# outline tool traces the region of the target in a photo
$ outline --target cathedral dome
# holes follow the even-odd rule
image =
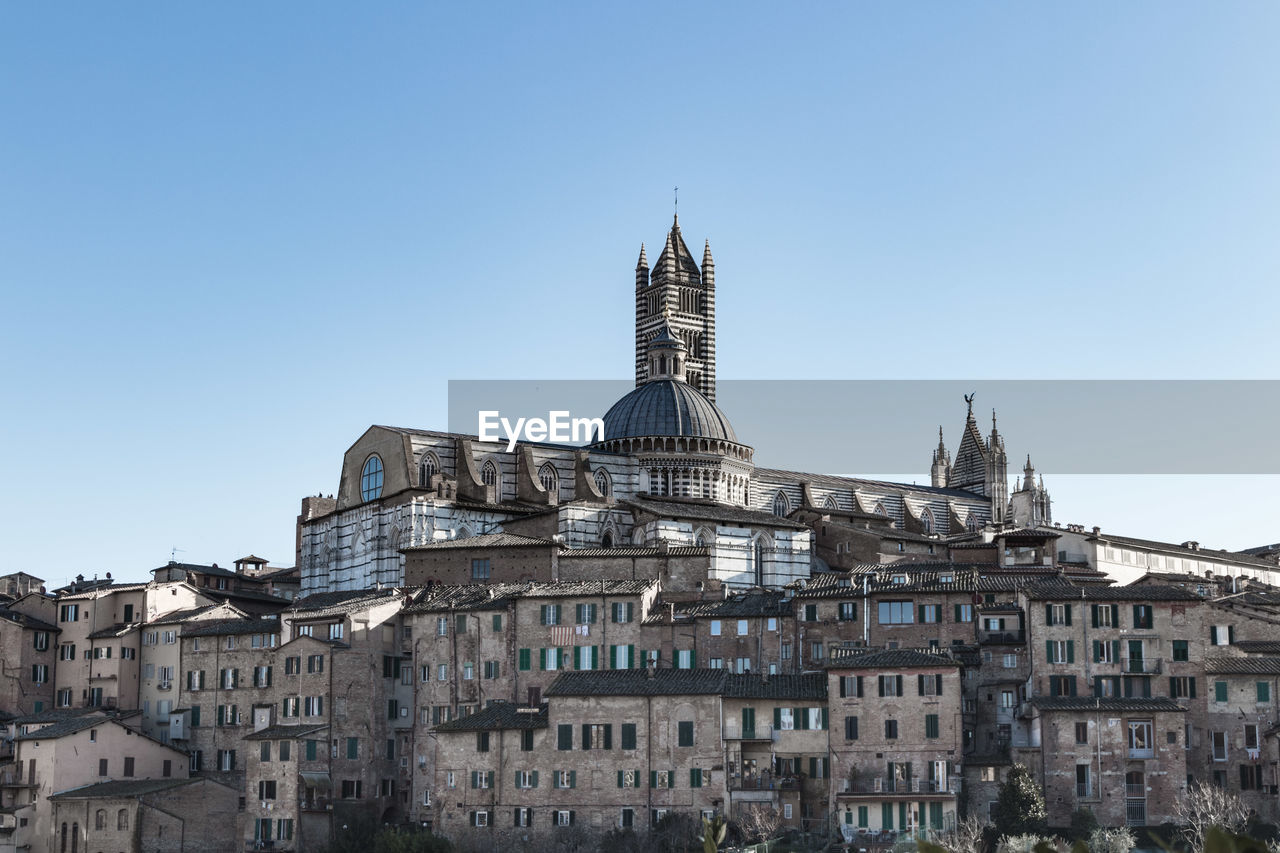
[[[650,436],[679,436],[715,439],[738,443],[735,434],[726,416],[709,400],[693,386],[674,379],[661,379],[648,382],[636,388],[613,405],[604,417],[604,440]]]

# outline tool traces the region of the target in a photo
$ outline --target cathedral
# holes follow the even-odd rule
[[[373,425],[345,452],[337,496],[305,498],[297,536],[302,593],[406,585],[405,556],[474,539],[476,546],[534,542],[553,543],[559,566],[582,554],[606,561],[655,548],[681,548],[705,561],[705,578],[729,588],[783,588],[820,572],[929,556],[960,540],[988,541],[1002,531],[1050,524],[1050,499],[1028,458],[1021,484],[1010,494],[1005,446],[993,413],[990,433],[984,438],[974,415],[972,396],[953,461],[940,432],[928,486],[758,467],[752,446],[741,440],[716,402],[715,266],[708,241],[699,264],[689,251],[676,218],[652,269],[642,244],[635,272],[635,387],[604,414],[602,440],[585,447],[550,443],[481,441],[474,435]]]

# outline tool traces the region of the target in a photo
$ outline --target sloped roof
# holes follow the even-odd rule
[[[141,623],[136,622],[134,623],[119,623],[103,628],[96,630],[88,635],[88,639],[92,640],[97,639],[110,639],[120,637],[139,628]]]
[[[726,698],[765,699],[825,700],[827,696],[827,678],[825,673],[809,673],[794,675],[733,674],[729,673],[724,680],[723,694]]]
[[[611,548],[582,548],[561,550],[558,555],[560,559],[583,557],[599,558],[604,557],[651,557],[666,556],[675,557],[698,556],[710,556],[711,548],[703,546],[671,546],[664,550],[655,546],[615,546]]]
[[[842,669],[869,669],[882,670],[947,667],[960,666],[959,662],[943,649],[934,654],[910,649],[867,649],[836,646],[829,649],[828,660],[828,667]]]
[[[560,674],[545,692],[545,696],[609,696],[696,695],[720,694],[726,673],[720,669],[627,669],[566,672]]]
[[[641,495],[622,503],[635,509],[662,518],[707,520],[749,526],[754,525],[802,530],[809,530],[808,526],[767,512],[725,505],[701,499],[666,497],[657,498]]]
[[[1064,579],[1056,578],[1029,585],[1026,589],[1027,598],[1038,600],[1130,601],[1138,602],[1155,601],[1190,602],[1202,602],[1202,598],[1189,591],[1176,586],[1152,584],[1119,586],[1074,585]]]
[[[989,505],[991,500],[979,494],[958,488],[937,487],[832,475],[792,471],[780,469],[755,468],[758,479],[805,482],[821,486],[843,488],[864,488],[868,490],[888,490],[894,493],[921,493],[949,497],[980,505]]]
[[[433,730],[442,732],[548,728],[548,704],[543,703],[535,709],[531,707],[498,700],[479,711],[435,726]]]
[[[1246,657],[1226,655],[1206,655],[1205,660],[1205,672],[1212,674],[1272,675],[1280,675],[1280,656],[1254,656]]]
[[[186,778],[128,779],[106,781],[58,792],[48,798],[54,800],[127,798],[139,796],[203,781],[206,777],[197,776]]]
[[[1237,640],[1235,644],[1236,648],[1244,652],[1252,654],[1269,654],[1280,655],[1280,640]]]
[[[1121,712],[1183,712],[1187,710],[1172,699],[1164,697],[1140,698],[1127,698],[1113,697],[1109,698],[1087,697],[1048,697],[1041,696],[1030,699],[1030,703],[1039,710],[1054,711],[1098,711]]]
[[[724,599],[688,602],[672,602],[675,619],[727,619],[757,617],[781,617],[792,613],[791,603],[782,593],[773,591],[759,591],[736,594]],[[665,608],[654,607],[644,624],[657,624],[665,621]]]
[[[477,549],[511,547],[527,547],[532,546],[553,547],[557,543],[547,538],[526,536],[504,532],[477,535],[459,539],[439,540],[400,549],[407,552],[460,549]]]
[[[328,724],[300,724],[298,725],[273,725],[244,736],[245,740],[278,740],[296,739],[321,730],[328,728]]]
[[[281,622],[277,619],[213,619],[194,621],[183,626],[181,633],[183,637],[217,636],[281,632]]]
[[[1185,545],[1111,534],[1104,532],[1095,535],[1089,534],[1087,540],[1130,546],[1143,549],[1169,551],[1182,555],[1199,559],[1224,561],[1254,566],[1272,571],[1280,570],[1280,566],[1263,558],[1245,553],[1211,549],[1202,547],[1192,548]]]
[[[23,627],[39,630],[55,632],[60,632],[62,629],[53,624],[44,621],[24,613],[6,608],[0,608],[0,618],[7,620]]]
[[[316,593],[297,600],[286,611],[297,619],[312,619],[355,612],[385,603],[390,599],[400,595],[396,589],[369,589]]]

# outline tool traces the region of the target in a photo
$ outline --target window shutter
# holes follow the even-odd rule
[[[1046,662],[1053,663],[1054,661],[1054,641],[1050,640],[1046,640]]]
[[[1118,662],[1120,661],[1120,640],[1116,640],[1112,641],[1113,661]]]
[[[624,771],[618,769],[617,774],[617,787],[622,788],[624,784]]]
[[[1067,645],[1067,663],[1074,663],[1074,640],[1067,640],[1066,647]]]
[[[842,698],[847,698],[846,682],[845,677],[841,677],[838,679],[839,683],[839,696]]]
[[[541,624],[545,626],[548,624],[548,606],[543,604],[540,608],[540,614]]]
[[[936,674],[935,677],[936,682],[935,685],[935,693],[938,697],[943,695],[943,674]]]
[[[569,775],[569,788],[576,788],[576,770],[570,770]]]
[[[582,724],[581,728],[582,736],[582,750],[588,750],[591,748],[590,741],[590,724]]]
[[[1065,624],[1069,626],[1072,624],[1072,613],[1073,605],[1069,603],[1064,606],[1065,616]]]
[[[781,730],[782,725],[781,716],[781,707],[774,707],[774,722],[773,724],[775,732]]]
[[[604,749],[608,750],[612,750],[612,740],[611,736],[612,732],[612,724],[604,724]]]
[[[626,618],[628,622],[633,621],[633,614],[634,602],[627,602],[625,605]]]
[[[1228,629],[1228,644],[1234,645],[1234,626],[1229,624]]]
[[[860,675],[856,677],[856,696],[861,699],[864,695],[863,686],[863,676]]]
[[[825,706],[821,708],[820,716],[821,722],[821,730],[829,730],[829,709]]]
[[[1192,676],[1188,678],[1189,688],[1189,698],[1196,698],[1197,694],[1196,687],[1196,677]]]
[[[961,605],[955,603],[954,608],[954,621],[958,624],[961,620]]]
[[[885,676],[881,675],[878,678],[878,682],[879,696],[884,698],[885,694]]]
[[[904,695],[903,686],[903,682],[904,680],[902,675],[893,676],[896,680],[896,688],[895,695],[900,697]]]
[[[1101,641],[1096,640],[1092,641],[1093,657],[1093,662],[1097,663],[1101,661]]]
[[[1091,604],[1091,622],[1093,628],[1097,628],[1100,626],[1099,613],[1099,605],[1095,604]]]
[[[611,669],[618,669],[618,657],[617,653],[618,647],[617,645],[609,645],[609,664]]]
[[[474,790],[478,788],[478,771],[471,771],[471,786]]]
[[[696,668],[696,649],[690,651],[690,668]]]
[[[793,711],[793,718],[796,722],[795,728],[798,730],[807,730],[809,727],[807,709],[801,708],[795,708]]]
[[[1173,676],[1169,676],[1169,693],[1168,695],[1172,698],[1178,698],[1178,694],[1176,690],[1176,678]]]
[[[650,788],[657,788],[657,770],[651,770],[650,783]]]
[[[628,645],[628,659],[629,667],[636,667],[637,665],[636,649],[634,645]]]
[[[1211,626],[1210,633],[1211,645],[1218,645],[1218,630],[1217,626]]]
[[[531,774],[531,778],[530,780],[532,788],[537,788],[539,780],[539,774],[537,770],[533,770]]]
[[[927,694],[925,694],[925,688],[924,684],[925,680],[925,674],[918,674],[918,683],[917,687],[919,696],[923,696]]]
[[[1053,624],[1052,604],[1051,603],[1045,603],[1045,625],[1051,625]],[[957,614],[959,609],[957,604]]]
[[[540,648],[540,669],[544,671],[547,670],[547,648]]]

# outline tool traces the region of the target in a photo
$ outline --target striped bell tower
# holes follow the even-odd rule
[[[701,269],[694,260],[681,234],[677,215],[667,236],[665,245],[652,271],[649,267],[643,243],[636,269],[636,386],[649,381],[647,355],[648,341],[658,334],[665,322],[686,347],[686,380],[710,400],[715,401],[715,301],[714,264],[708,240],[705,245]]]

